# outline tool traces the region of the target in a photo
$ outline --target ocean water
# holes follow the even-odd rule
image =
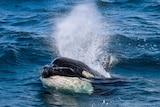
[[[79,0],[1,0],[0,3],[0,107],[33,107],[37,106],[40,107],[156,107],[160,106],[160,44],[160,0]],[[107,77],[113,76],[125,79],[125,83],[107,84],[105,94],[93,94],[91,95],[83,94],[65,93],[55,90],[51,93],[44,89],[39,78],[41,69],[44,65],[51,62],[51,61],[58,56],[63,56],[68,57],[82,61],[102,74]],[[106,72],[101,65],[107,55],[111,55],[111,59],[109,72]]]

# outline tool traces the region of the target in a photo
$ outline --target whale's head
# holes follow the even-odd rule
[[[57,58],[53,60],[50,64],[45,65],[42,70],[41,75],[42,78],[48,78],[54,76],[58,76],[73,77],[88,78],[93,78],[94,76],[93,72],[92,74],[92,69],[91,69],[85,64],[79,61],[73,60],[68,58],[60,57],[62,58]]]
[[[49,65],[45,65],[42,69],[41,76],[43,78],[49,78],[53,76],[59,76],[74,77],[84,77],[81,72],[81,71],[76,68],[75,69],[70,67],[58,66],[57,66],[51,64],[47,64]]]
[[[93,72],[92,74],[92,69],[90,69],[87,65],[82,62],[75,60],[67,58],[62,57],[54,59],[50,64],[45,65],[42,69],[41,73],[41,77],[40,78],[44,86],[44,87],[49,88],[54,88],[60,90],[66,90],[71,92],[82,93],[92,93],[93,91],[93,87],[91,83],[90,79],[94,78],[95,74]]]
[[[91,70],[87,65],[82,62],[75,60],[73,60],[68,58],[60,57],[62,58],[57,58],[53,60],[50,64],[45,65],[42,69],[41,73],[41,77],[40,78],[44,86],[44,87],[49,88],[54,88],[59,90],[63,90],[72,92],[81,93],[92,93],[93,91],[93,87],[91,83],[90,78],[93,78],[94,76],[95,75],[91,72],[92,68]]]

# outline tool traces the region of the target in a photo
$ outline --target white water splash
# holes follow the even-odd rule
[[[107,31],[104,30],[104,25],[101,19],[101,15],[99,13],[96,9],[94,4],[83,4],[75,7],[68,16],[61,20],[61,22],[58,22],[57,25],[57,29],[54,35],[54,38],[56,42],[56,45],[58,49],[60,56],[67,57],[74,59],[80,60],[88,65],[92,68],[96,70],[106,77],[109,78],[111,77],[109,73],[105,71],[99,61],[98,63],[98,58],[103,52],[102,48],[104,44],[104,42],[107,42],[107,38],[103,36],[106,35]]]

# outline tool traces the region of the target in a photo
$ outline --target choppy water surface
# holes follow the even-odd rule
[[[14,107],[31,106],[51,106],[63,107],[68,106],[83,107],[87,106],[96,107],[146,107],[158,107],[160,104],[160,85],[159,81],[160,73],[160,22],[160,1],[156,0],[96,0],[80,1],[70,0],[66,1],[48,0],[1,0],[0,3],[0,81],[0,103],[2,107],[10,106]],[[100,95],[96,94],[90,95],[65,93],[54,90],[51,93],[45,90],[42,85],[39,78],[39,73],[42,67],[43,66],[48,63],[57,56],[64,56],[80,60],[84,62],[91,67],[97,70],[108,78],[110,74],[125,79],[125,83],[108,84],[105,93]],[[105,72],[101,65],[101,63],[106,55],[111,55],[112,57],[110,72]]]

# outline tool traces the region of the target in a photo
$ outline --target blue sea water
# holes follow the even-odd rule
[[[68,106],[77,107],[156,107],[160,106],[160,60],[160,1],[158,0],[83,0],[79,1],[73,0],[1,0],[0,3],[0,107],[33,107],[37,106],[44,107],[64,107]],[[64,56],[75,57],[79,56],[78,59],[88,60],[105,56],[106,55],[110,55],[113,57],[111,67],[109,72],[112,75],[123,78],[127,81],[125,84],[117,84],[107,87],[112,89],[107,91],[107,94],[103,95],[92,94],[94,95],[62,93],[55,90],[51,93],[47,92],[43,87],[39,78],[41,69],[45,64],[50,63],[52,59],[60,55]],[[69,43],[69,47],[65,47],[65,43]],[[60,38],[56,35],[65,35]],[[76,51],[77,48],[81,50]],[[79,47],[73,47],[81,45]]]

